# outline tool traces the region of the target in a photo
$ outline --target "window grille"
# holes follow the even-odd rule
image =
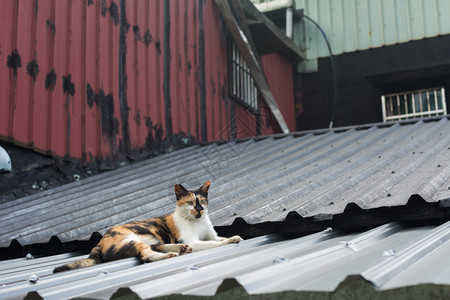
[[[229,88],[231,97],[242,103],[247,107],[255,111],[258,111],[258,92],[249,68],[248,68],[244,58],[240,52],[236,44],[230,38],[229,47],[230,51],[229,52],[229,71],[230,69],[229,83],[230,87]]]
[[[384,95],[381,97],[383,118],[383,122],[422,117],[428,117],[442,115],[446,115],[447,113],[444,88],[440,87],[437,88],[418,90],[393,94]]]

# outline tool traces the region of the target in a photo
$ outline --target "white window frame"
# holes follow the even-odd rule
[[[248,67],[242,54],[234,41],[230,37],[229,46],[229,90],[230,96],[254,112],[259,112],[258,90]]]
[[[437,88],[433,88],[416,90],[405,92],[382,95],[381,100],[382,106],[383,122],[398,120],[445,115],[447,114],[445,95],[445,90],[442,86]]]

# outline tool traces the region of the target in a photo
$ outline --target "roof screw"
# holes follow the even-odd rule
[[[395,257],[396,255],[396,253],[394,249],[391,249],[384,251],[382,255],[385,257]]]
[[[26,256],[26,259],[34,259],[34,256],[30,253],[29,252]]]
[[[436,167],[440,168],[442,166],[440,164]]]
[[[394,172],[396,171],[391,171],[392,174],[396,173]]]
[[[278,255],[273,261],[273,263],[287,263],[289,260],[285,257],[282,255]]]
[[[389,192],[387,195],[387,197],[391,197],[392,196]]]
[[[197,268],[196,264],[192,264],[194,265],[191,265],[185,268],[185,272],[192,271],[196,271],[198,270],[198,266]]]
[[[39,279],[39,276],[38,276],[34,274],[33,274],[28,277],[28,281],[32,283],[36,283]]]
[[[79,181],[81,177],[79,174],[74,174],[73,177],[75,181]]]
[[[99,273],[99,275],[107,275],[110,273],[106,270],[101,270]]]

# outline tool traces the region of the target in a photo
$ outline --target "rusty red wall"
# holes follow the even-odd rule
[[[163,0],[142,1],[134,0],[38,0],[33,1],[5,0],[0,15],[0,137],[54,156],[86,161],[105,160],[123,155],[135,156],[142,152],[161,152],[185,144],[273,133],[276,128],[261,103],[262,116],[254,116],[228,96],[227,60],[225,30],[214,1],[192,0],[175,1]],[[292,65],[282,57],[276,54],[262,57],[269,83],[292,131],[295,127],[290,115],[293,110]]]
[[[265,75],[272,93],[278,104],[282,114],[290,131],[296,131],[295,109],[294,111],[295,104],[294,95],[294,71],[293,64],[285,58],[279,54],[275,53],[274,54],[266,55],[261,57],[263,68],[265,71]],[[262,134],[269,134],[273,131]]]

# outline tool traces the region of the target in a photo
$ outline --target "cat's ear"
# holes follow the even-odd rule
[[[190,193],[180,184],[176,184],[175,187],[175,193],[177,200],[181,199],[184,196],[188,195]]]
[[[211,180],[209,180],[203,184],[200,188],[199,191],[203,196],[207,197],[209,189],[211,182]]]

